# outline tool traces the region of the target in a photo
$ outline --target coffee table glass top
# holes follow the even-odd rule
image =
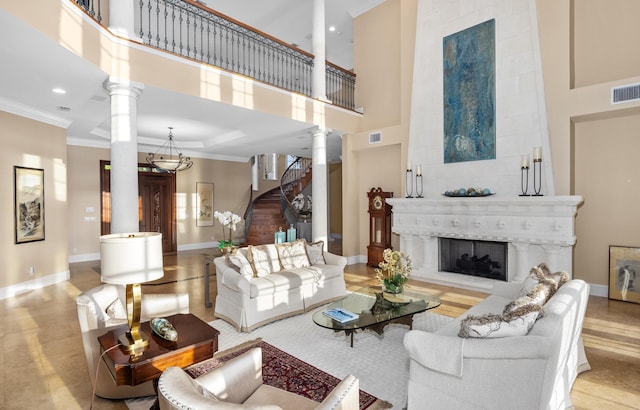
[[[392,295],[383,293],[380,286],[373,286],[359,289],[319,310],[313,314],[313,320],[317,325],[334,330],[352,330],[364,328],[395,320],[438,307],[442,303],[438,297],[406,287],[403,293],[399,295]],[[341,323],[326,316],[323,312],[336,308],[341,308],[360,316],[356,319]]]

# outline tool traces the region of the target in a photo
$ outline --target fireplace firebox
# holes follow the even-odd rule
[[[457,273],[493,279],[498,280],[507,281],[507,268],[508,244],[504,242],[474,240],[445,238],[439,238],[439,271]]]

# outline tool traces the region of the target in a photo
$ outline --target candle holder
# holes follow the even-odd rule
[[[543,196],[543,194],[540,194],[541,186],[541,158],[534,158],[533,163],[534,170],[533,172],[533,176],[534,194],[531,196]]]
[[[407,194],[406,198],[413,198],[413,172],[411,169],[407,169],[406,172],[406,188]]]
[[[422,174],[418,174],[417,176],[416,174],[416,192],[417,198],[423,198],[423,178]]]
[[[528,177],[529,167],[521,167],[521,191],[522,193],[518,196],[530,196],[530,194],[528,194]]]

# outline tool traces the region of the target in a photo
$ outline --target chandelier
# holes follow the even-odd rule
[[[184,157],[173,140],[172,127],[168,127],[169,131],[168,141],[154,153],[149,153],[146,159],[148,163],[158,169],[173,173],[191,168],[193,163],[189,157]],[[164,151],[164,155],[160,153]]]

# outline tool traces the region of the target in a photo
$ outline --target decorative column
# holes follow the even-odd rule
[[[255,191],[259,191],[259,156],[256,155],[251,158],[251,164],[252,186],[252,190]]]
[[[570,272],[570,267],[565,266],[561,266],[561,259],[560,255],[564,248],[569,250],[569,256],[571,256],[571,247],[564,247],[557,245],[552,245],[544,244],[546,245],[541,245],[546,257],[546,263],[549,268],[552,272],[561,271],[567,271],[571,277],[573,276],[571,270]]]
[[[134,23],[136,2],[129,0],[109,0],[109,30],[116,35],[129,39],[142,42],[142,40],[135,31]]]
[[[139,232],[138,207],[138,163],[137,140],[137,99],[145,85],[111,77],[105,82],[104,87],[110,96],[111,116],[111,160],[110,183],[111,207],[111,233]]]
[[[515,249],[516,257],[516,264],[515,262],[516,269],[513,276],[509,276],[508,281],[512,282],[513,281],[520,282],[524,281],[529,273],[531,268],[529,260],[529,253],[528,253],[530,245],[529,243],[519,242],[512,242]]]
[[[320,240],[324,241],[325,249],[328,243],[328,174],[326,144],[326,130],[322,129],[316,129],[312,135],[312,165],[313,178],[312,187],[312,236],[314,242]]]
[[[312,97],[322,100],[327,100],[326,93],[326,80],[325,73],[326,69],[325,64],[326,57],[325,46],[325,0],[313,0],[313,20],[312,43],[312,51],[314,55],[314,62],[312,74]]]

